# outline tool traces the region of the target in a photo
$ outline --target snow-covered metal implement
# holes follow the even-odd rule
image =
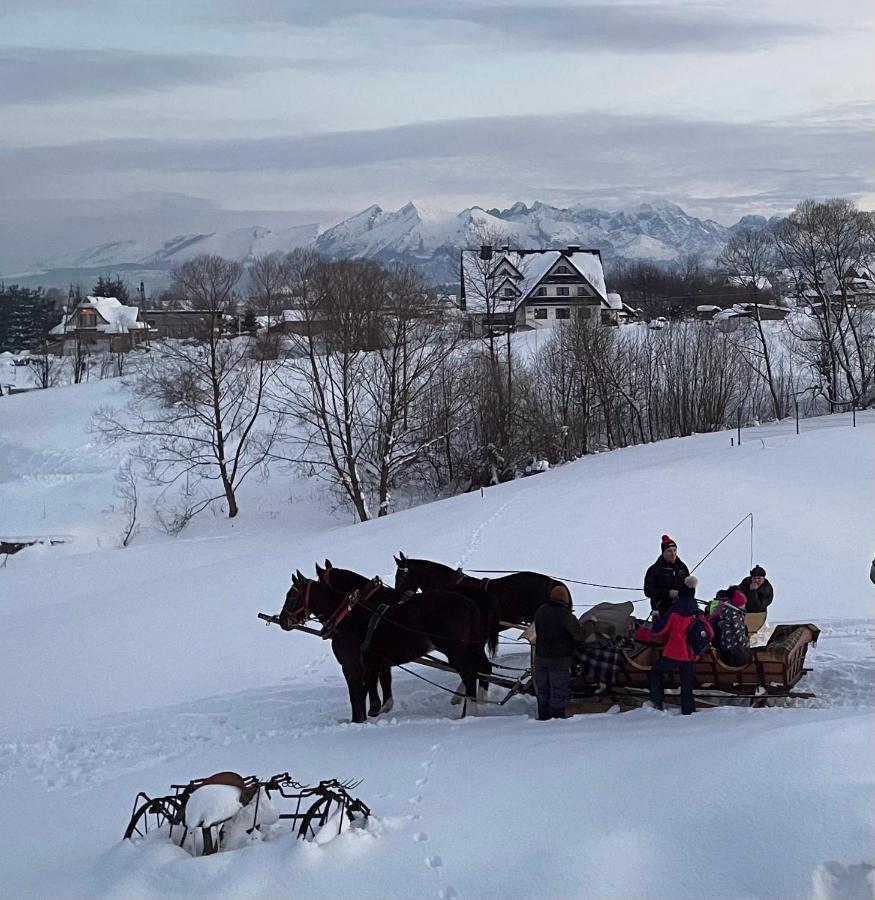
[[[261,840],[276,824],[290,823],[296,837],[321,843],[339,834],[345,827],[361,827],[370,816],[370,808],[349,793],[361,783],[357,781],[324,780],[313,786],[302,785],[285,772],[262,781],[255,776],[244,777],[234,772],[220,772],[205,778],[171,786],[171,794],[152,798],[143,792],[137,794],[124,839],[134,840],[154,836],[165,837],[195,857],[238,848],[253,840]]]

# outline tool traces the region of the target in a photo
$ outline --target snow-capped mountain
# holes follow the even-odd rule
[[[485,240],[506,239],[515,246],[536,248],[572,245],[599,249],[604,259],[644,259],[668,263],[693,252],[706,261],[713,260],[734,231],[744,227],[764,227],[766,219],[751,214],[729,228],[714,221],[698,219],[671,202],[645,203],[621,210],[608,211],[582,205],[558,207],[539,202],[516,203],[506,209],[471,207],[457,213],[438,210],[412,202],[390,212],[375,204],[319,233],[316,224],[273,229],[260,226],[180,234],[170,238],[120,239],[40,262],[27,281],[48,285],[53,277],[62,284],[81,279],[88,280],[94,272],[124,271],[130,281],[144,279],[152,290],[165,286],[173,266],[199,254],[214,253],[245,262],[258,255],[308,246],[327,256],[361,258],[420,265],[434,283],[453,282],[458,276],[458,250],[463,247],[477,247]]]
[[[234,229],[226,232],[196,233],[178,235],[165,240],[124,240],[105,243],[85,250],[44,261],[40,265],[46,269],[93,268],[133,265],[150,268],[168,267],[202,254],[216,254],[242,261],[250,260],[255,256],[279,251],[283,252],[309,243],[316,237],[317,225],[302,225],[280,230],[275,230],[258,226]]]
[[[471,207],[455,215],[436,213],[410,202],[395,212],[386,211],[375,205],[323,232],[314,243],[316,249],[329,256],[370,258],[424,265],[437,280],[452,280],[457,266],[457,252],[460,247],[478,246],[485,239],[501,237],[518,246],[535,247],[562,246],[570,243],[600,249],[605,259],[619,258],[646,259],[669,262],[689,253],[698,253],[706,260],[714,259],[733,231],[713,221],[697,219],[672,203],[642,204],[622,211],[606,211],[584,206],[561,208],[537,202],[529,206],[520,202],[506,209]],[[761,217],[745,217],[760,224]]]

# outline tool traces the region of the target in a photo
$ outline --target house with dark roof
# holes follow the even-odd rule
[[[508,329],[528,330],[554,326],[570,319],[574,314],[602,322],[604,310],[613,323],[621,320],[617,307],[618,299],[608,299],[600,251],[571,245],[564,249],[495,249],[487,244],[478,249],[461,250],[459,307],[467,317],[472,334],[481,334],[491,329]]]

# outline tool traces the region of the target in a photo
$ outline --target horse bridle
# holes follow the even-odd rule
[[[371,582],[364,598],[360,598],[361,589],[357,588],[350,592],[344,594],[335,611],[328,618],[320,635],[324,639],[330,637],[345,617],[359,602],[363,603],[384,585],[379,577],[375,577]],[[314,580],[308,579],[303,593],[301,605],[287,614],[298,625],[303,624],[311,616],[309,604],[310,592]],[[326,570],[326,579],[323,583],[331,589],[327,574],[330,570]]]
[[[298,625],[302,624],[307,621],[310,617],[309,600],[312,581],[308,579],[305,588],[301,597],[301,605],[292,611],[285,614]],[[295,588],[299,594],[298,588]]]

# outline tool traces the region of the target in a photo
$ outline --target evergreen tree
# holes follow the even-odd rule
[[[92,290],[91,295],[97,297],[115,297],[121,304],[128,304],[130,298],[130,294],[126,284],[117,274],[114,279],[108,276],[99,276],[97,282]]]
[[[254,335],[257,331],[258,327],[258,323],[255,311],[252,307],[247,307],[247,308],[242,320],[241,327],[242,331]]]
[[[55,312],[54,300],[43,295],[42,288],[32,289],[15,285],[7,286],[0,284],[0,351],[19,351],[36,348],[44,342],[51,327],[59,322],[59,317]]]

